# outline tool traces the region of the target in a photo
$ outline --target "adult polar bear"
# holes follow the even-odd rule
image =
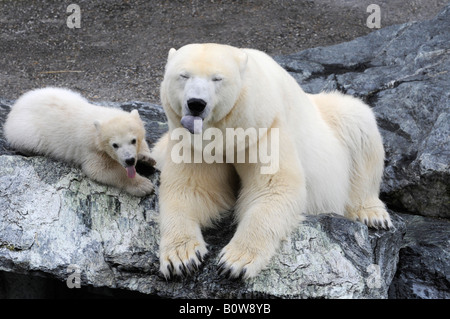
[[[155,146],[151,153],[161,170],[160,203],[161,236],[160,249],[160,270],[166,278],[176,275],[185,275],[197,269],[207,250],[200,228],[211,225],[224,212],[234,207],[238,225],[233,238],[223,249],[219,261],[219,273],[234,277],[255,277],[274,254],[281,240],[289,235],[305,213],[313,214],[334,212],[365,223],[369,226],[386,228],[392,225],[384,205],[379,199],[379,189],[383,170],[384,150],[374,115],[369,107],[356,98],[337,93],[306,94],[292,77],[269,56],[259,51],[216,44],[189,44],[177,50],[170,50],[161,89],[162,103],[168,119],[169,131]],[[278,129],[279,169],[275,174],[261,174],[262,163],[176,163],[171,159],[172,149],[180,141],[169,138],[172,131],[183,126],[192,133],[214,127],[225,133],[226,128],[268,128],[267,134],[257,140],[258,144],[271,138],[271,130]],[[228,151],[225,144],[223,154]],[[197,128],[193,128],[197,119]]]

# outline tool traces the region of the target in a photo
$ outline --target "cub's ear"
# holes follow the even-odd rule
[[[173,57],[177,50],[175,48],[171,48],[169,51],[168,56],[168,60],[169,60]]]
[[[140,119],[140,116],[137,109],[133,109],[130,113],[131,115],[138,119]]]
[[[98,133],[102,132],[101,131],[101,122],[99,120],[95,120],[93,123]]]
[[[239,64],[241,74],[245,71],[247,64],[248,60],[248,56],[246,52],[241,49],[239,49],[239,52],[237,56],[237,60]]]

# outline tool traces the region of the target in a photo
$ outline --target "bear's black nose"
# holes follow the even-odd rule
[[[125,163],[129,166],[133,166],[135,163],[135,158],[133,157],[131,158],[129,158],[125,160]]]
[[[192,115],[197,116],[204,110],[207,104],[204,100],[196,98],[192,98],[187,101],[187,103],[188,107],[192,114]]]

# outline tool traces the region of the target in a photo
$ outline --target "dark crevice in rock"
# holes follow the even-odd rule
[[[397,134],[405,139],[406,141],[413,142],[411,136],[407,132],[403,131],[398,123],[388,120],[390,119],[382,118],[377,118],[377,122],[380,128],[381,128],[387,131]]]
[[[332,74],[335,75],[343,74],[348,73],[362,73],[367,69],[371,67],[371,65],[369,61],[367,62],[363,62],[356,64],[352,65],[334,64],[322,64],[323,68],[324,68],[323,71],[313,73],[311,76],[311,80],[317,77],[326,77]]]

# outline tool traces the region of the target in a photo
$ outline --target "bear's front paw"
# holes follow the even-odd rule
[[[257,276],[261,269],[265,267],[269,260],[272,254],[263,250],[257,249],[244,245],[235,244],[231,242],[226,246],[223,249],[220,256],[218,266],[218,272],[219,276],[223,276],[232,279],[240,278],[245,279]]]
[[[203,261],[203,259],[207,252],[206,244],[203,240],[199,240],[195,238],[186,238],[181,240],[173,241],[168,245],[161,244],[160,253],[160,271],[166,279],[171,279],[175,276],[184,277],[191,275],[196,272]]]
[[[152,182],[148,179],[140,176],[137,176],[133,179],[135,179],[132,184],[126,187],[125,190],[129,193],[135,196],[142,197],[152,193],[154,188],[154,186]]]

